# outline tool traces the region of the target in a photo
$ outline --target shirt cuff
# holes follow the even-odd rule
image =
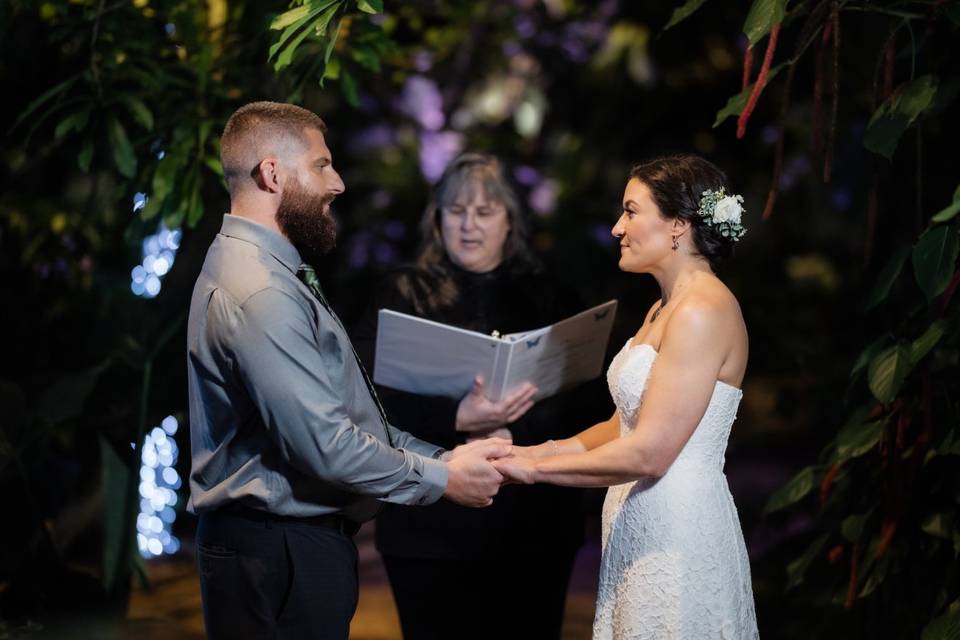
[[[448,479],[448,471],[446,463],[440,461],[432,458],[422,457],[422,479],[421,484],[422,490],[416,504],[423,505],[432,504],[440,499],[443,495],[447,485]]]

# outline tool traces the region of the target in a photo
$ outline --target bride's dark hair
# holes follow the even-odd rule
[[[709,190],[717,191],[722,188],[728,191],[726,175],[712,163],[701,157],[690,153],[657,158],[634,166],[630,173],[630,178],[635,178],[647,186],[662,215],[668,219],[683,219],[690,223],[692,236],[697,252],[706,259],[714,270],[725,259],[732,255],[734,243],[732,239],[723,237],[717,228],[706,224],[698,212],[703,192]]]

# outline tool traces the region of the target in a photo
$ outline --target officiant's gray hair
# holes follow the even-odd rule
[[[503,247],[502,263],[518,262],[530,266],[538,264],[529,246],[529,227],[516,192],[507,177],[502,164],[496,157],[482,153],[468,152],[460,155],[449,164],[436,185],[420,225],[422,243],[416,262],[419,267],[428,269],[440,264],[446,255],[441,230],[441,211],[443,207],[452,204],[464,189],[481,188],[488,199],[502,204],[507,212],[510,228]]]

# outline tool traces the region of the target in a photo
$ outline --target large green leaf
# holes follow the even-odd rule
[[[868,366],[871,361],[888,345],[891,339],[889,335],[884,335],[879,338],[866,347],[860,354],[854,364],[850,375],[852,377]]]
[[[384,9],[383,0],[358,0],[357,4],[359,9],[365,13],[374,14],[382,13]]]
[[[830,534],[823,534],[812,542],[803,555],[788,564],[786,570],[787,578],[786,589],[788,590],[802,583],[805,574],[807,569],[810,565],[820,554]]]
[[[746,19],[743,29],[748,38],[750,45],[754,45],[771,31],[774,25],[781,23],[784,18],[787,0],[754,0]]]
[[[270,30],[278,30],[283,29],[297,22],[302,21],[309,16],[314,7],[315,3],[309,3],[293,8],[277,16],[270,24]]]
[[[67,116],[56,126],[54,136],[59,139],[71,131],[82,131],[87,125],[92,108],[86,108],[75,112]]]
[[[951,604],[943,614],[933,620],[923,629],[922,633],[921,640],[960,640],[960,599]]]
[[[858,541],[862,535],[865,522],[867,518],[867,514],[852,514],[843,520],[841,524],[841,535],[849,542],[853,543]]]
[[[133,526],[128,517],[127,488],[131,479],[130,468],[121,458],[110,443],[99,435],[104,509],[102,567],[102,579],[106,590],[110,591],[120,586],[117,581],[128,569],[125,563],[130,560],[132,547],[129,542],[134,536],[127,530]]]
[[[158,163],[152,181],[148,200],[141,214],[141,219],[148,220],[156,216],[162,209],[168,197],[172,192],[176,183],[176,178],[182,159],[178,154],[168,153]]]
[[[274,70],[278,71],[289,64],[296,49],[303,40],[314,29],[317,17],[327,11],[331,17],[338,7],[340,0],[315,0],[279,16],[270,27],[274,29],[284,28],[276,25],[284,25],[285,27],[278,39],[268,50],[268,60],[278,57]],[[282,66],[279,60],[279,56],[285,56]]]
[[[816,483],[817,470],[811,466],[803,469],[792,479],[785,485],[773,493],[767,503],[764,510],[767,514],[784,508],[797,502],[806,496],[814,487]]]
[[[730,98],[727,103],[717,114],[713,127],[714,129],[730,117],[737,116],[742,112],[746,105],[753,90],[754,83],[745,88],[738,94]],[[788,63],[783,63],[772,68],[768,74],[767,83],[769,83]]]
[[[108,117],[108,124],[107,131],[115,165],[122,175],[131,178],[136,174],[137,162],[132,145],[123,126],[114,116]]]
[[[952,539],[954,531],[954,514],[951,512],[939,512],[929,515],[921,524],[921,529],[930,536],[946,540]]]
[[[841,461],[861,456],[874,448],[879,441],[883,433],[883,421],[878,421],[867,422],[850,424],[840,431],[835,440],[837,461]]]
[[[120,99],[132,116],[136,122],[149,131],[153,129],[154,125],[154,121],[153,114],[142,100],[135,96],[128,94],[124,94]]]
[[[937,320],[918,338],[911,344],[910,351],[910,355],[911,365],[914,366],[927,355],[932,348],[936,345],[944,334],[945,330],[945,323],[941,320]]]
[[[910,352],[908,348],[898,344],[883,351],[871,361],[868,370],[868,385],[874,396],[883,404],[889,404],[897,395],[910,368]]]
[[[876,282],[869,292],[864,305],[865,310],[869,310],[876,306],[887,297],[892,286],[899,276],[905,263],[911,252],[911,246],[901,246],[896,249],[879,275]]]
[[[890,555],[888,554],[879,562],[872,566],[873,570],[868,572],[867,577],[862,588],[859,592],[857,597],[862,598],[867,596],[874,592],[878,586],[882,583],[889,574],[890,560]]]
[[[952,203],[932,217],[930,222],[937,223],[942,223],[950,220],[960,213],[960,186],[958,186],[954,194]]]
[[[37,415],[50,424],[56,424],[79,416],[87,399],[94,388],[101,374],[105,370],[107,362],[90,369],[62,377],[42,393],[38,402]]]
[[[930,301],[944,291],[953,276],[960,247],[957,222],[947,225],[937,225],[927,230],[920,238],[914,247],[912,259],[916,281]]]
[[[925,75],[901,87],[890,96],[873,114],[864,135],[864,146],[869,150],[891,160],[901,137],[923,111],[930,107],[937,90],[937,77],[930,75]]]
[[[668,30],[680,22],[686,19],[700,8],[707,0],[688,0],[681,6],[674,10],[668,22],[664,28],[664,31]]]
[[[91,164],[94,150],[94,146],[92,140],[86,140],[83,145],[77,157],[77,165],[82,171],[87,172]]]

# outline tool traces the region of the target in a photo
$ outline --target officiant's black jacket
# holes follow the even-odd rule
[[[376,544],[381,554],[413,558],[460,558],[481,557],[506,551],[548,553],[552,550],[575,549],[583,540],[583,496],[580,490],[547,485],[503,486],[491,507],[480,509],[462,507],[443,500],[425,507],[385,506],[376,520]],[[495,331],[505,334],[541,328],[585,309],[573,289],[561,286],[541,271],[507,263],[488,273],[476,274],[462,270],[447,261],[440,267],[457,289],[453,303],[439,303],[440,280],[432,273],[409,266],[388,275],[378,288],[354,333],[355,344],[366,365],[372,371],[378,309],[385,308],[488,334]],[[516,445],[530,445],[571,436],[603,419],[603,381],[598,380],[537,403],[526,415],[509,426]],[[449,398],[418,395],[377,387],[390,422],[420,438],[449,449],[465,442],[467,434],[454,431],[458,401]]]

